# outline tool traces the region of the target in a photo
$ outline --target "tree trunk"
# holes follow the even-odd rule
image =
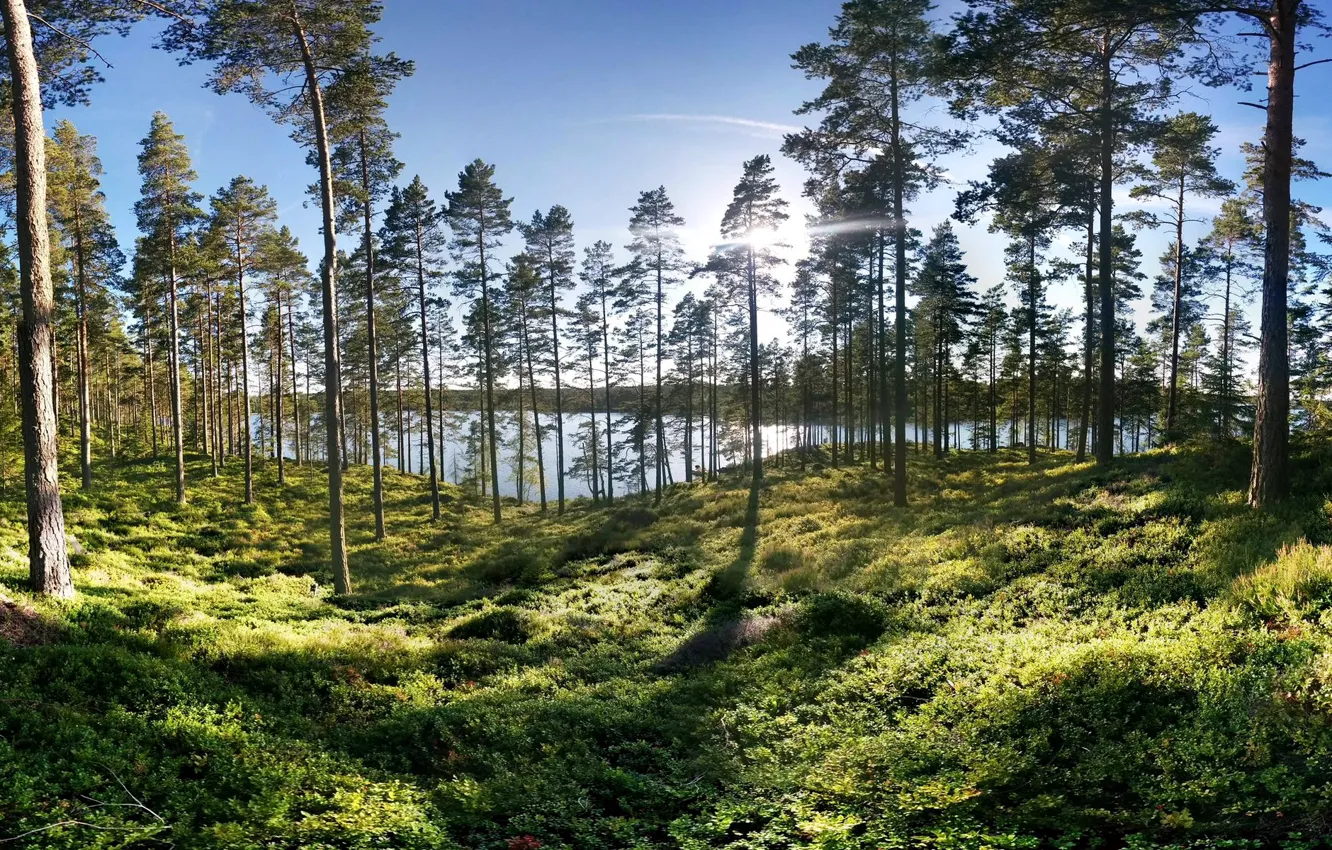
[[[54,298],[50,265],[50,241],[47,218],[45,140],[39,78],[27,11],[23,0],[4,0],[0,5],[7,43],[15,130],[15,179],[22,316],[18,329],[19,369],[26,484],[30,577],[34,593],[67,598],[74,595],[65,537],[65,525],[59,487],[58,440],[54,393],[53,326]]]
[[[613,482],[614,465],[612,408],[611,395],[610,344],[608,306],[604,286],[600,293],[602,318],[603,360],[605,392],[606,444],[606,484],[607,504],[614,504]],[[593,404],[593,414],[595,417],[595,404]]]
[[[1183,264],[1184,256],[1183,237],[1184,215],[1184,177],[1181,171],[1176,202],[1176,238],[1172,306],[1171,341],[1171,352],[1167,410],[1167,416],[1165,424],[1165,442],[1172,442],[1176,439],[1179,354],[1179,340],[1181,328],[1181,313]]]
[[[366,135],[363,129],[360,134],[361,173],[362,189],[365,198],[362,204],[365,248],[365,260],[366,272],[365,281],[369,411],[370,446],[372,458],[373,489],[372,498],[375,526],[375,540],[382,541],[385,537],[384,501],[379,405],[378,356],[375,309],[373,235],[372,229],[373,213],[370,197],[371,186],[366,149]]]
[[[1102,58],[1102,100],[1101,104],[1099,202],[1100,228],[1099,267],[1101,338],[1101,367],[1098,406],[1098,430],[1100,437],[1095,447],[1097,462],[1103,464],[1112,461],[1114,448],[1112,436],[1115,426],[1115,300],[1112,251],[1113,221],[1114,152],[1115,148],[1113,87],[1114,87],[1108,31],[1103,37]]]
[[[488,426],[490,472],[492,489],[492,503],[493,519],[496,524],[502,523],[501,500],[499,489],[499,476],[497,458],[497,431],[494,398],[494,376],[492,330],[488,271],[486,267],[485,246],[486,235],[484,217],[482,211],[478,239],[482,297],[485,385]]]
[[[907,485],[906,419],[908,402],[905,366],[907,345],[906,308],[907,232],[904,209],[905,177],[902,159],[904,155],[901,133],[897,76],[897,58],[895,54],[891,61],[891,120],[893,171],[893,221],[895,249],[895,307],[896,341],[894,372],[895,437],[894,468],[894,505],[904,507],[908,504]]]
[[[1088,444],[1088,433],[1090,425],[1095,342],[1094,290],[1093,277],[1096,215],[1094,202],[1088,208],[1086,254],[1085,297],[1085,340],[1083,366],[1083,376],[1077,454],[1077,462],[1082,463],[1086,459]]]
[[[749,366],[750,378],[750,403],[751,411],[753,455],[752,477],[755,487],[761,483],[763,476],[762,436],[761,431],[762,423],[760,401],[760,383],[761,377],[758,335],[757,274],[754,249],[751,244],[747,251],[748,259],[747,276],[748,280],[749,334],[750,362]]]
[[[337,265],[333,182],[322,91],[314,57],[296,9],[293,4],[293,20],[295,35],[301,46],[319,167],[324,257],[321,267],[321,280],[325,360],[325,419],[327,438],[331,564],[336,592],[340,594],[351,593],[351,584],[347,561],[343,506],[342,451],[340,436],[342,417],[340,359],[337,323],[337,305],[335,284]]]
[[[76,357],[76,374],[79,404],[81,487],[86,490],[91,488],[93,480],[91,450],[91,406],[89,382],[86,274],[85,257],[81,217],[77,208],[75,214],[75,225],[76,305],[77,334]]]
[[[417,275],[422,361],[425,401],[426,425],[425,441],[428,448],[429,470],[431,494],[432,518],[437,521],[441,518],[441,510],[434,438],[434,426],[429,357],[429,337],[427,315],[427,301],[426,282],[423,259],[422,235],[418,227],[416,245]]]
[[[561,367],[559,351],[558,306],[552,258],[551,256],[552,270],[549,288],[552,336],[552,357],[555,395],[555,419],[557,443],[556,449],[557,469],[557,514],[563,515],[565,508],[565,470]]]
[[[1268,82],[1267,120],[1263,148],[1263,214],[1265,233],[1265,266],[1262,293],[1259,375],[1255,418],[1253,458],[1248,498],[1253,507],[1262,508],[1283,500],[1289,488],[1287,462],[1289,431],[1289,373],[1287,333],[1287,310],[1290,239],[1290,186],[1292,162],[1296,19],[1301,0],[1274,0],[1269,21],[1270,55]]]
[[[1029,381],[1028,416],[1028,463],[1034,465],[1037,461],[1037,388],[1036,347],[1038,312],[1037,306],[1038,290],[1038,281],[1036,263],[1035,234],[1029,236],[1028,252],[1029,302],[1028,320],[1029,326],[1028,377]]]

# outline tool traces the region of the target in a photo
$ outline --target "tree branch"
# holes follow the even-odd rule
[[[34,20],[40,23],[58,35],[71,41],[79,45],[94,55],[104,63],[107,68],[112,68],[112,64],[88,42],[63,31],[46,20],[36,13],[28,10],[28,16]]]

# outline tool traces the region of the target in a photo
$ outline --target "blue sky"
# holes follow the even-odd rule
[[[416,61],[416,75],[402,84],[391,103],[389,121],[402,136],[397,149],[406,180],[418,173],[439,200],[463,165],[478,156],[497,166],[497,182],[514,200],[516,218],[561,202],[573,212],[580,247],[600,238],[623,245],[629,208],[640,191],[664,184],[687,223],[684,243],[698,260],[712,241],[742,162],[759,153],[772,154],[796,223],[808,209],[799,195],[803,173],[778,155],[783,130],[805,121],[791,112],[818,88],[790,67],[789,54],[803,43],[823,39],[841,3],[837,0],[487,0],[387,0],[381,47]],[[187,138],[205,195],[243,173],[268,186],[307,253],[317,249],[317,213],[304,192],[314,175],[285,131],[240,96],[219,97],[203,89],[204,67],[178,67],[172,57],[152,49],[152,30],[143,28],[127,38],[98,45],[114,66],[93,93],[93,105],[58,112],[98,139],[109,205],[127,252],[135,235],[132,206],[139,193],[135,157],[154,110],[164,110]],[[1238,145],[1261,137],[1262,112],[1235,103],[1249,96],[1197,87],[1179,106],[1212,115],[1221,128],[1222,171],[1237,179],[1240,167]],[[1332,164],[1332,123],[1323,99],[1306,94],[1297,104],[1297,134],[1309,140],[1305,153],[1326,165]],[[959,228],[973,273],[986,287],[1002,278],[1002,243],[982,225]],[[941,163],[958,182],[981,177],[999,148],[984,142]],[[954,188],[945,187],[914,205],[912,224],[926,232],[951,212]],[[1332,66],[1319,66],[1301,74],[1296,89],[1311,92],[1332,83]],[[1142,237],[1146,272],[1153,274],[1166,237],[1150,233]],[[1072,285],[1051,293],[1056,304],[1073,306],[1080,295]],[[1305,189],[1300,194],[1316,202],[1327,192]],[[780,333],[779,321],[765,321],[768,335]],[[958,5],[950,0],[939,12],[944,16]],[[1193,239],[1207,227],[1193,224]]]

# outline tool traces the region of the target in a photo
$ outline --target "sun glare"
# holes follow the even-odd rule
[[[745,244],[755,247],[768,247],[774,245],[779,241],[780,237],[779,233],[775,230],[768,228],[763,228],[751,232],[747,237],[742,240]]]

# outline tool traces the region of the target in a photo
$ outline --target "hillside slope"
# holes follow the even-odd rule
[[[69,493],[67,515],[79,543],[74,604],[35,603],[24,594],[23,505],[12,493],[0,506],[0,839],[31,848],[750,848],[1314,846],[1332,811],[1332,562],[1328,467],[1306,448],[1297,473],[1303,495],[1277,514],[1256,515],[1243,506],[1246,449],[1223,445],[1132,457],[1105,471],[1053,457],[1031,470],[1016,453],[913,460],[913,507],[893,510],[886,479],[869,469],[774,470],[753,511],[742,480],[671,490],[664,504],[577,505],[565,519],[513,507],[502,531],[488,525],[488,508],[448,488],[445,522],[432,527],[422,480],[388,472],[389,540],[372,542],[367,471],[354,470],[349,489],[354,598],[330,595],[319,473],[302,468],[283,492],[261,467],[258,507],[241,508],[237,469],[214,482],[196,465],[190,506],[171,504],[166,467],[143,461],[108,470],[91,494]]]

